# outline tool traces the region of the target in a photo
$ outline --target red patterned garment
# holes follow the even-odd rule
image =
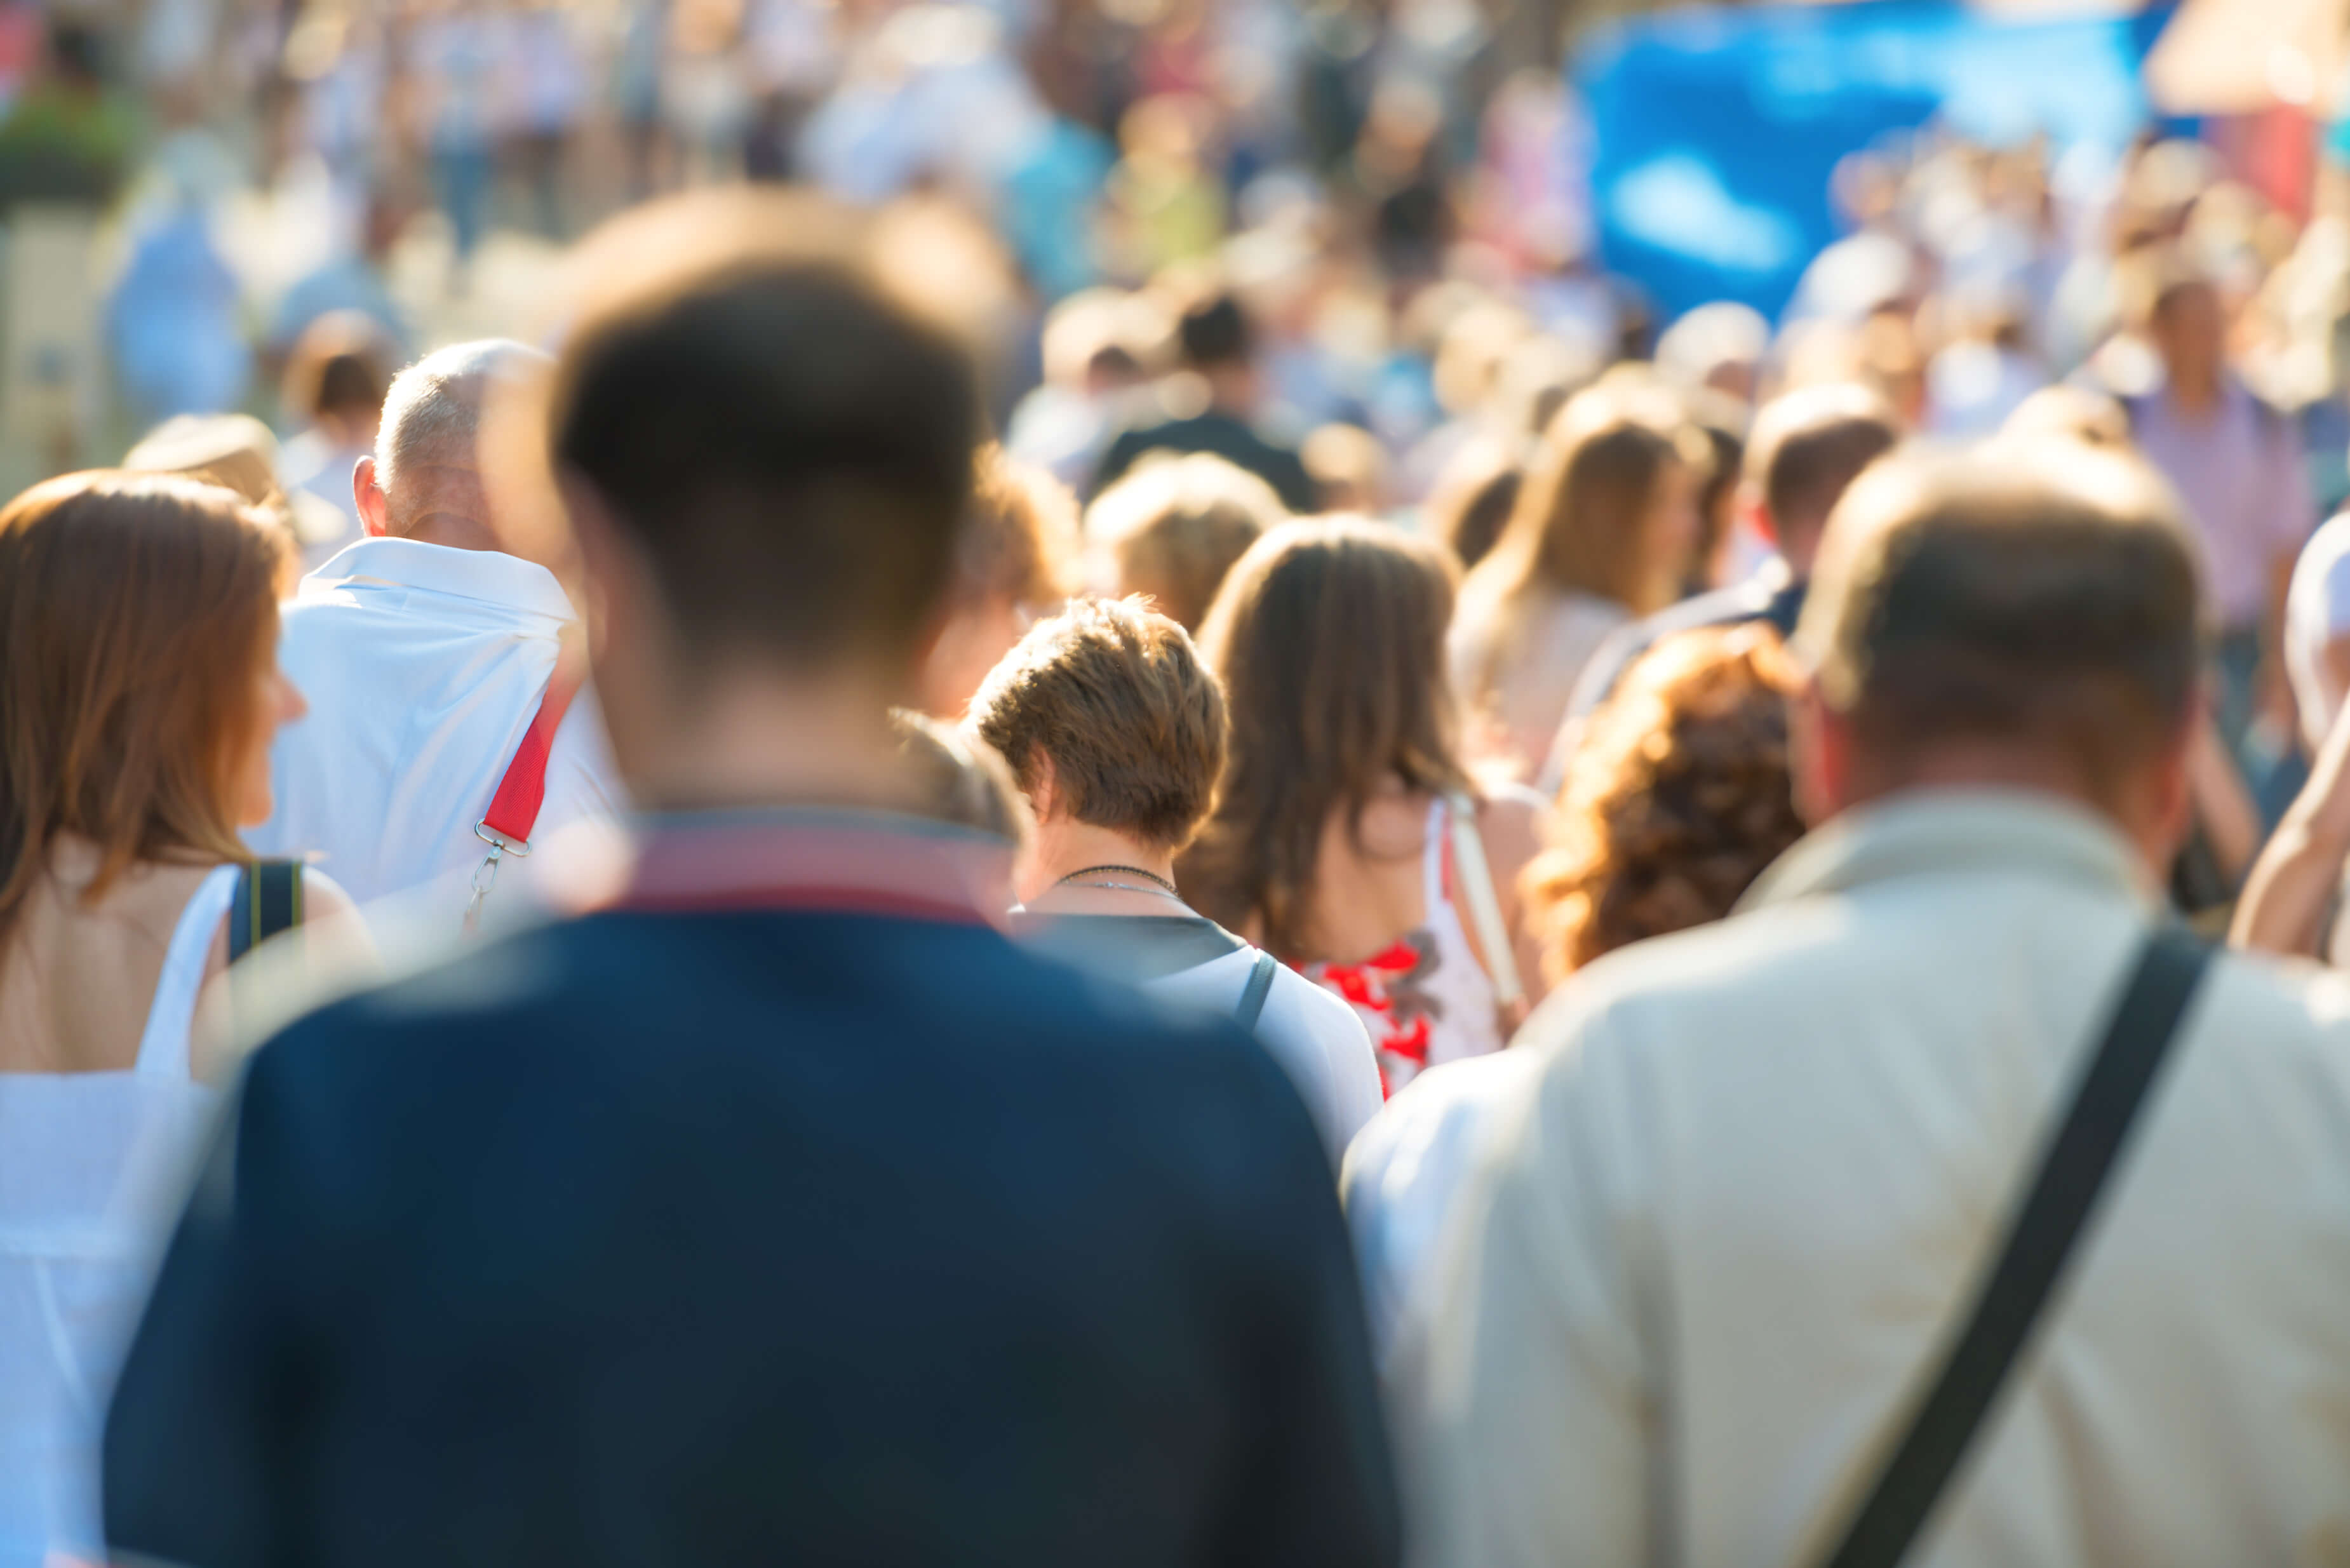
[[[1315,963],[1303,966],[1302,972],[1354,1006],[1370,1036],[1386,1095],[1399,1090],[1429,1064],[1432,1030],[1443,1012],[1442,1002],[1423,985],[1440,961],[1430,932],[1414,930],[1369,959],[1347,964]]]

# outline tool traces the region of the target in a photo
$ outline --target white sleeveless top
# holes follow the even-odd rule
[[[1451,835],[1450,806],[1440,795],[1430,805],[1423,853],[1424,922],[1384,951],[1355,963],[1314,962],[1302,972],[1353,1006],[1371,1038],[1387,1093],[1392,1095],[1429,1067],[1492,1053],[1503,1047],[1494,985],[1478,959],[1462,918],[1447,892],[1446,865]]]
[[[233,864],[210,872],[185,906],[171,940],[133,1068],[126,1072],[55,1074],[0,1073],[0,1568],[34,1568],[52,1548],[96,1560],[101,1555],[97,1459],[107,1401],[218,1098],[191,1078],[189,1036],[213,940],[229,911],[239,871]]]

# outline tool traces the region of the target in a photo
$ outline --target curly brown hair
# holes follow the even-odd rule
[[[1766,625],[1695,630],[1668,639],[1635,664],[1607,704],[1593,715],[1560,794],[1552,846],[1528,867],[1522,884],[1529,919],[1541,942],[1545,970],[1555,981],[1617,948],[1723,918],[1761,872],[1804,832],[1792,797],[1785,700],[1799,680],[1781,640]]]

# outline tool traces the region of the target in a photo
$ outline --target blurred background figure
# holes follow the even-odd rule
[[[1596,388],[1564,407],[1546,432],[1505,532],[1464,583],[1449,647],[1452,679],[1476,736],[1478,752],[1519,777],[1532,776],[1547,756],[1584,666],[1612,632],[1679,599],[1698,535],[1696,496],[1711,458],[1705,441],[1660,402],[1644,407],[1625,393]]]
[[[960,727],[947,725],[910,710],[894,710],[890,719],[899,739],[899,758],[913,784],[918,813],[993,840],[998,870],[992,876],[984,897],[1008,909],[1018,900],[1014,878],[1022,860],[1035,842],[1036,824],[1009,767],[995,748]]]
[[[2226,307],[2215,282],[2182,260],[2158,260],[2145,307],[2145,331],[2160,361],[2160,388],[2128,401],[2134,442],[2178,490],[2203,544],[2220,633],[2215,658],[2220,731],[2258,793],[2273,793],[2272,777],[2298,733],[2284,657],[2286,605],[2294,563],[2318,521],[2294,436],[2287,421],[2242,383],[2229,357]]]
[[[280,446],[267,426],[254,417],[242,414],[179,415],[150,430],[124,456],[120,466],[128,472],[182,474],[216,484],[234,492],[276,527],[290,548],[279,566],[286,592],[303,567],[303,554],[315,543],[331,539],[339,526],[337,513],[324,501],[307,495],[288,496],[278,478]]]
[[[1149,459],[1099,495],[1084,514],[1088,548],[1101,560],[1095,577],[1111,597],[1142,596],[1159,611],[1196,635],[1230,569],[1263,535],[1287,520],[1288,514],[1275,493],[1260,478],[1214,455]]]
[[[1793,390],[1766,404],[1753,421],[1752,443],[1742,452],[1742,470],[1728,488],[1742,524],[1773,553],[1744,580],[1709,593],[1697,594],[1616,631],[1589,657],[1577,679],[1538,783],[1546,793],[1555,791],[1572,765],[1583,739],[1583,723],[1606,701],[1623,675],[1652,645],[1675,634],[1710,626],[1766,623],[1782,638],[1792,636],[1802,613],[1814,560],[1834,507],[1862,472],[1898,445],[1903,432],[1889,404],[1866,386],[1846,381]]]
[[[1294,513],[1318,511],[1318,490],[1295,449],[1267,438],[1255,426],[1263,393],[1255,329],[1239,298],[1228,292],[1211,289],[1200,292],[1180,309],[1174,332],[1181,370],[1162,386],[1162,415],[1158,421],[1130,427],[1111,441],[1094,479],[1097,493],[1119,478],[1139,460],[1154,452],[1212,453],[1262,478]]]
[[[313,570],[364,533],[353,481],[357,463],[375,452],[385,399],[397,368],[397,350],[376,322],[362,313],[348,311],[324,315],[306,327],[287,358],[281,399],[288,426],[295,431],[278,456],[278,474],[288,491],[332,508],[341,525],[326,538],[303,538],[303,570]]]
[[[929,653],[921,681],[921,709],[935,719],[959,722],[982,681],[1039,618],[1053,612],[1076,587],[1078,515],[1075,499],[1058,481],[990,444],[980,452],[974,493],[959,542],[946,620]]]

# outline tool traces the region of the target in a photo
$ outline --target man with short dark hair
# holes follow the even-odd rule
[[[1345,1231],[1313,1125],[1276,1065],[1229,1023],[1181,1023],[1024,954],[989,923],[966,835],[924,820],[888,711],[908,696],[944,597],[977,434],[977,374],[951,337],[889,278],[862,221],[801,197],[735,191],[639,208],[588,242],[549,401],[549,455],[599,615],[596,659],[617,762],[650,817],[627,883],[598,912],[484,948],[452,967],[319,1012],[260,1048],[172,1251],[115,1396],[106,1446],[107,1528],[117,1554],[224,1568],[266,1563],[557,1564],[1391,1563],[1398,1523]]]
[[[1035,815],[1035,839],[1016,877],[1024,909],[1014,929],[1041,950],[1177,1002],[1245,1019],[1254,1035],[1288,1072],[1322,1133],[1334,1167],[1384,1097],[1368,1036],[1351,1006],[1190,908],[1175,883],[1175,859],[1208,818],[1225,757],[1228,722],[1222,689],[1180,626],[1136,601],[1079,601],[1031,630],[991,675],[972,703],[971,724],[1008,763]]]
[[[1958,1399],[1925,1401],[2051,1139],[2110,1030],[2158,1066],[2170,1029],[2146,986],[2159,888],[2187,820],[2187,748],[2202,703],[2197,552],[2168,487],[2133,458],[2061,441],[1890,461],[1857,482],[1831,521],[1796,643],[1812,678],[1795,710],[1794,770],[1814,832],[1762,877],[1731,919],[1606,958],[1552,996],[1513,1048],[1530,1053],[1524,1095],[1490,1133],[1450,1237],[1427,1327],[1403,1348],[1421,1561],[1460,1568],[1505,1564],[1825,1561],[1846,1530],[1873,1485],[1926,1401],[1935,1453],[1967,1457],[1956,1478],[1923,1467],[1932,1561],[1951,1564],[2278,1561],[2350,1531],[2350,1341],[2337,1329],[2350,1282],[2350,1000],[2338,982],[2223,955],[2168,1000],[2189,1003],[2130,1125],[2108,1092],[2089,1100],[2090,1129],[2128,1137],[2061,1275],[1998,1274],[2063,1282],[2003,1376],[1998,1354],[1952,1357]],[[2032,1314],[2022,1284],[1998,1293],[1981,1346]],[[2079,1191],[2084,1166],[2068,1160],[2055,1199]],[[1898,1560],[1884,1534],[1857,1561]],[[2056,1233],[2035,1221],[2028,1263]]]
[[[1227,290],[1198,293],[1179,317],[1177,337],[1184,375],[1171,383],[1174,403],[1204,401],[1204,407],[1169,407],[1164,421],[1125,431],[1111,442],[1096,472],[1091,490],[1097,495],[1151,452],[1213,453],[1263,479],[1293,513],[1303,514],[1320,511],[1318,491],[1296,450],[1269,440],[1254,426],[1262,394],[1253,327],[1238,297]]]
[[[1681,630],[1765,621],[1784,637],[1792,634],[1802,611],[1813,561],[1827,518],[1844,492],[1866,467],[1899,443],[1899,418],[1878,393],[1855,383],[1829,383],[1791,391],[1765,405],[1756,417],[1746,448],[1740,507],[1778,555],[1777,562],[1743,582],[1682,601],[1611,634],[1588,660],[1570,699],[1566,722],[1541,781],[1554,793],[1584,719],[1610,695],[1625,671],[1655,644]]]

